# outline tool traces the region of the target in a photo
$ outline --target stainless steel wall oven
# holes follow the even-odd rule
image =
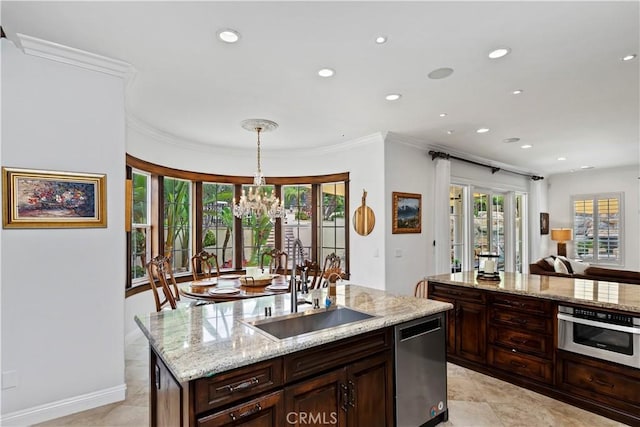
[[[640,368],[640,317],[635,317],[628,315],[575,307],[559,306],[558,311],[558,348],[569,351],[633,367]]]

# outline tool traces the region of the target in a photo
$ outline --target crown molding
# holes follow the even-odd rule
[[[245,154],[249,149],[234,148],[227,146],[186,139],[172,133],[156,128],[145,121],[131,114],[127,114],[127,126],[136,132],[160,142],[175,146],[181,149],[186,149],[200,152],[213,150],[230,154]],[[381,132],[377,132],[372,134],[350,140],[346,142],[325,146],[306,149],[262,149],[263,156],[272,158],[283,157],[290,157],[293,153],[298,157],[313,157],[321,154],[342,152],[378,141],[384,141],[386,133]],[[251,147],[250,151],[256,150]]]
[[[126,62],[99,55],[78,49],[19,33],[16,33],[18,44],[22,51],[26,54],[51,60],[86,69],[103,73],[129,80],[135,75],[136,71],[132,65]]]

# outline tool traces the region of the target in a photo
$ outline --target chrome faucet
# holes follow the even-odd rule
[[[297,284],[296,277],[297,259],[297,255],[300,255],[301,261],[304,257],[302,241],[298,238],[293,242],[292,257],[292,269],[290,281],[291,303],[291,313],[297,313]],[[304,279],[304,273],[303,276]]]

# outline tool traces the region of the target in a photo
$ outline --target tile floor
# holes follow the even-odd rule
[[[533,392],[473,371],[449,363],[448,368],[448,401],[450,417],[448,421],[440,426],[491,427],[604,427],[624,425]],[[126,347],[126,370],[127,396],[125,401],[108,405],[36,425],[39,427],[66,426],[93,426],[112,427],[116,426],[145,427],[149,426],[148,393],[148,349],[145,337],[141,334]]]

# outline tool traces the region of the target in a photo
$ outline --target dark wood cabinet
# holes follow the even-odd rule
[[[393,425],[392,356],[391,352],[387,351],[376,356],[351,364],[318,377],[285,388],[285,409],[287,425],[323,425],[381,427]]]
[[[447,319],[447,353],[451,360],[458,358],[479,363],[484,363],[486,359],[486,309],[484,292],[473,289],[462,289],[458,287],[429,282],[429,295],[432,299],[453,304],[454,309],[446,313]]]
[[[548,299],[503,292],[498,289],[481,289],[429,281],[429,298],[454,304],[454,310],[448,312],[447,356],[450,361],[553,397],[630,425],[640,425],[640,369],[634,368],[557,349],[557,303]]]
[[[151,426],[243,426],[324,425],[382,427],[394,425],[393,359],[393,328],[385,328],[290,354],[183,384],[178,383],[155,353],[151,352],[151,381],[159,384],[151,393]]]
[[[569,352],[558,350],[557,355],[556,383],[558,388],[584,402],[593,402],[597,404],[588,408],[631,425],[640,425],[640,370],[606,362]]]
[[[552,304],[548,301],[533,298],[510,295],[494,294],[488,296],[489,310],[488,326],[489,330],[487,360],[489,365],[513,375],[517,375],[526,379],[553,384],[553,345],[554,339],[553,320],[554,312]]]
[[[183,390],[181,385],[173,376],[170,371],[159,357],[151,350],[150,359],[150,398],[151,402],[150,409],[150,425],[156,427],[172,427],[183,426],[182,411],[182,404]]]

